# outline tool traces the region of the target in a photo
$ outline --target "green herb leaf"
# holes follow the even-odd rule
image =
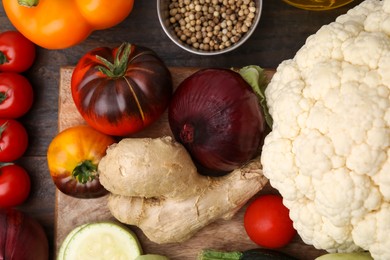
[[[199,254],[197,258],[197,260],[238,260],[241,258],[242,254],[242,252],[237,251],[229,252],[225,252],[208,249],[203,249]]]
[[[252,88],[257,95],[259,99],[259,102],[263,110],[263,115],[264,113],[265,120],[269,127],[272,129],[273,120],[268,110],[268,108],[265,95],[265,90],[268,84],[268,82],[265,74],[263,69],[261,67],[254,65],[250,65],[242,68],[238,71],[241,76],[248,82],[248,84],[252,86]]]

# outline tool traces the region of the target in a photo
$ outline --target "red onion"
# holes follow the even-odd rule
[[[213,171],[213,175],[222,175],[239,167],[251,159],[258,153],[264,139],[265,121],[259,103],[259,99],[250,86],[237,72],[226,69],[203,69],[186,78],[178,87],[175,92],[168,111],[169,124],[174,137],[186,147],[195,162],[206,169]]]
[[[41,225],[34,219],[15,209],[0,209],[0,259],[12,259],[35,260],[47,260],[49,257],[49,247],[47,238]]]

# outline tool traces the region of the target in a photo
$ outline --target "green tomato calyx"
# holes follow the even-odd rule
[[[92,181],[98,176],[97,173],[97,165],[95,164],[90,160],[84,160],[77,165],[72,172],[72,176],[80,183],[85,184],[88,182]]]
[[[114,61],[115,62],[111,62],[104,58],[98,55],[95,57],[104,65],[100,65],[96,68],[101,72],[106,75],[110,78],[119,78],[124,76],[127,70],[127,69],[129,58],[131,51],[131,44],[129,43],[123,43],[118,49],[115,56]]]

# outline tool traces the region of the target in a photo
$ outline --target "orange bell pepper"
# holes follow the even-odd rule
[[[112,27],[123,21],[132,11],[134,0],[2,0],[5,12],[9,19],[16,29],[32,42],[44,48],[51,49],[64,49],[76,45],[84,40],[95,30],[100,30]]]

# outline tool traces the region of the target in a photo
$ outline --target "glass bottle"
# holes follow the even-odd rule
[[[347,4],[352,2],[354,0],[282,0],[285,2],[289,4],[298,8],[309,10],[314,10],[319,11],[324,10],[328,10],[340,7]]]

